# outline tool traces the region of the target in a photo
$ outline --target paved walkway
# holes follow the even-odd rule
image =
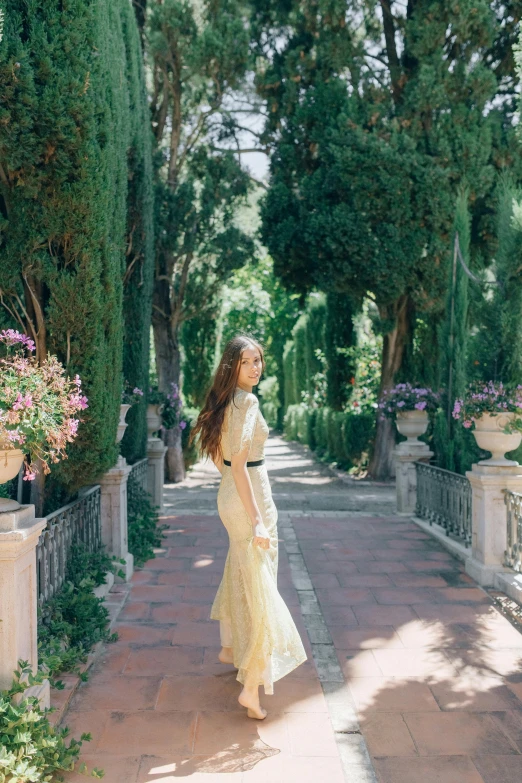
[[[391,487],[335,479],[311,460],[303,448],[274,437],[269,440],[268,467],[280,516],[281,560],[279,584],[303,637],[310,660],[278,685],[274,697],[261,697],[270,714],[264,723],[248,720],[236,701],[239,686],[232,668],[215,662],[219,644],[218,624],[207,620],[226,554],[226,536],[214,511],[219,474],[211,467],[199,464],[182,486],[166,487],[168,527],[164,551],[134,575],[132,589],[116,625],[120,641],[109,647],[75,697],[65,718],[74,735],[90,730],[93,740],[85,746],[87,764],[105,768],[107,783],[169,783],[183,776],[195,781],[262,781],[269,783],[372,783],[514,783],[522,778],[522,636],[496,609],[488,595],[473,584],[458,562],[411,521],[393,515],[394,497]],[[69,783],[86,779],[70,774]]]

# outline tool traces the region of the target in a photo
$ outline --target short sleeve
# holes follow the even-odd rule
[[[252,394],[248,393],[239,395],[231,402],[230,426],[230,452],[232,456],[242,452],[246,449],[250,449],[253,439],[256,425],[259,406],[258,399]]]

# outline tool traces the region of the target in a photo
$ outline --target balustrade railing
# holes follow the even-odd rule
[[[82,491],[79,498],[47,516],[47,526],[42,532],[36,547],[38,588],[38,601],[41,606],[56,595],[64,583],[69,550],[73,543],[80,542],[90,551],[97,551],[101,546],[100,487],[97,485]]]
[[[128,503],[132,506],[134,503],[137,485],[147,492],[147,479],[148,459],[145,458],[140,460],[132,465],[127,486]]]
[[[507,511],[507,547],[504,559],[504,565],[518,572],[522,572],[522,494],[517,493],[505,490],[504,494]]]
[[[425,519],[431,524],[435,523],[444,528],[448,536],[453,536],[463,542],[467,548],[471,543],[472,519],[472,493],[470,481],[465,476],[417,461],[416,466],[417,490],[417,498],[416,513],[420,518]]]

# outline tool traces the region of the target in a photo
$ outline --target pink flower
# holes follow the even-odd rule
[[[25,346],[29,351],[33,352],[35,349],[35,343],[26,335],[12,329],[0,331],[0,341],[11,347],[16,344],[19,343]]]
[[[21,410],[23,407],[24,402],[24,398],[22,394],[18,393],[17,396],[16,400],[12,407],[14,411],[15,410]]]
[[[138,396],[143,396],[144,394],[142,390],[137,387],[136,386],[133,390],[133,394],[140,395]]]
[[[68,435],[72,437],[76,436],[78,430],[79,420],[77,419],[68,419],[67,421],[67,425]]]
[[[468,420],[466,420],[463,422],[463,426],[467,429],[471,428],[472,424],[472,421]]]
[[[25,475],[23,476],[23,480],[26,481],[33,481],[36,477],[36,473],[31,471],[30,469],[26,467],[25,471]]]

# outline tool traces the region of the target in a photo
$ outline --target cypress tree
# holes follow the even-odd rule
[[[327,405],[333,409],[339,411],[343,409],[349,398],[352,386],[351,382],[355,372],[355,360],[349,353],[349,349],[356,346],[356,334],[353,323],[354,307],[348,296],[334,292],[329,292],[326,301],[325,348],[327,367]]]
[[[302,393],[308,391],[309,383],[307,369],[307,316],[305,312],[299,318],[292,331],[294,344],[293,379],[293,385],[296,403],[302,402]]]
[[[295,370],[294,366],[295,360],[295,344],[293,340],[288,340],[285,345],[283,354],[284,382],[283,386],[284,392],[284,397],[283,408],[285,413],[290,405],[296,404],[298,400],[295,388]]]
[[[305,362],[307,391],[312,395],[314,391],[314,376],[324,370],[325,340],[326,300],[325,295],[319,295],[309,300],[306,312],[306,328],[305,337],[306,345]]]
[[[154,190],[152,160],[152,149],[153,137],[151,131],[141,45],[136,22],[131,5],[125,2],[122,5],[122,20],[127,66],[127,81],[129,93],[129,121],[127,221],[123,299],[124,331],[123,358],[123,376],[131,388],[137,387],[145,391],[145,396],[128,411],[126,419],[128,423],[121,445],[121,451],[130,464],[145,456],[147,437],[146,413],[149,372],[150,341],[154,266]]]
[[[123,332],[122,301],[127,219],[127,149],[129,145],[129,92],[127,86],[128,65],[123,28],[127,0],[77,0],[70,4],[49,0],[20,5],[16,0],[5,0],[6,24],[0,51],[0,269],[1,302],[11,319],[35,339],[39,359],[49,351],[57,354],[71,375],[80,374],[90,403],[77,439],[69,451],[69,460],[52,471],[70,492],[95,480],[116,461],[117,452],[115,440],[120,404]]]
[[[438,412],[435,428],[435,446],[442,467],[453,471],[462,472],[469,467],[464,440],[464,432],[461,424],[453,419],[451,414],[455,399],[462,398],[466,390],[467,380],[466,366],[467,362],[468,322],[468,293],[469,279],[460,262],[455,250],[448,263],[448,290],[445,320],[441,326],[439,342],[441,347],[439,370],[440,382],[445,394],[445,408]],[[453,236],[454,244],[457,240],[464,262],[469,266],[471,221],[468,205],[469,193],[463,190],[457,197]]]

